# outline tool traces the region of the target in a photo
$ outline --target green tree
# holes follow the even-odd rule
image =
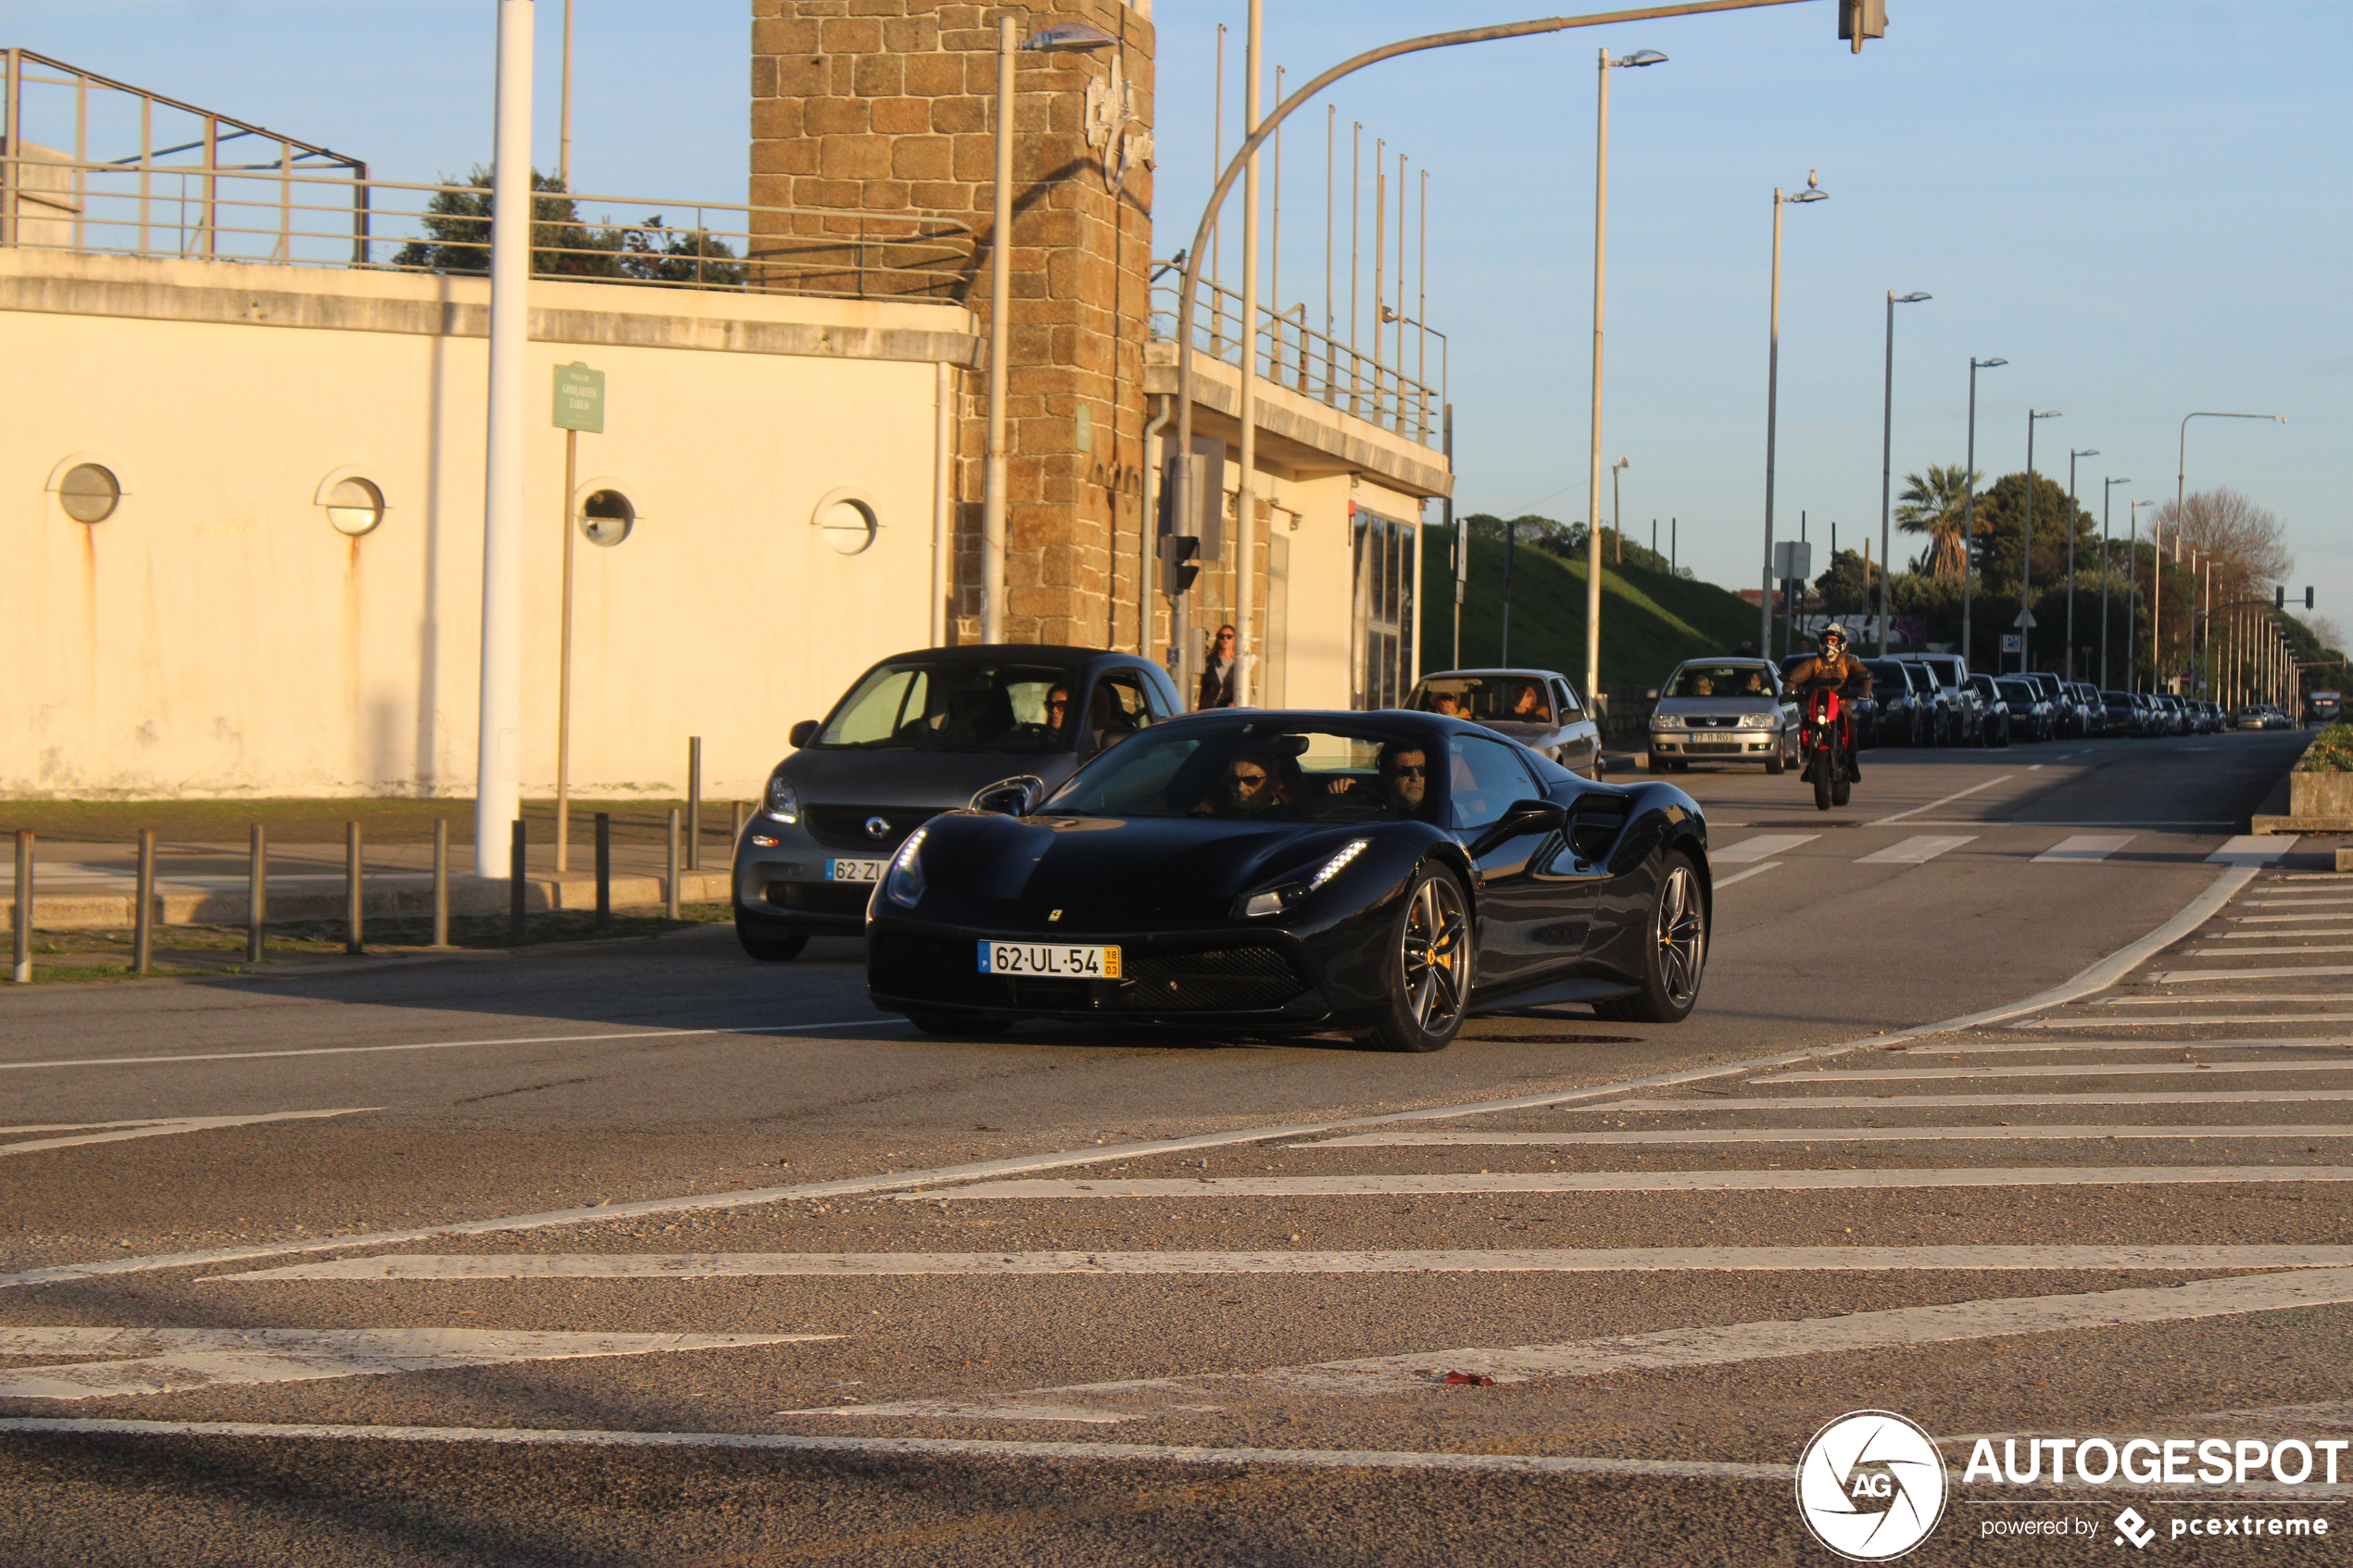
[[[1981,493],[1976,507],[1976,558],[1982,590],[2016,597],[2020,587],[2027,503],[2026,474],[2007,474]],[[2047,475],[2037,474],[2034,482],[2032,579],[2035,583],[2049,588],[2061,587],[2066,569],[2071,509],[2079,579],[2086,570],[2096,571],[2098,542],[2095,521],[2088,511],[2071,505],[2063,486]]]
[[[1962,570],[1967,504],[1971,483],[1982,483],[1982,474],[1965,474],[1962,466],[1930,465],[1925,474],[1909,473],[1894,518],[1905,532],[1927,536],[1920,566],[1934,577],[1958,579]]]
[[[1840,550],[1832,556],[1830,568],[1814,581],[1824,613],[1834,615],[1866,613],[1876,609],[1876,586],[1880,574],[1877,563],[1873,563],[1867,577],[1863,556],[1855,550]]]
[[[656,213],[635,227],[606,227],[583,221],[576,203],[559,178],[533,170],[532,269],[535,276],[741,287],[749,270],[724,242],[702,231],[673,229]],[[442,273],[482,274],[488,271],[494,173],[477,165],[463,182],[445,174],[420,220],[425,236],[407,243],[391,259],[395,267]]]

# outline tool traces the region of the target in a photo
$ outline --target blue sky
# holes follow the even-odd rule
[[[2026,408],[2063,409],[2037,436],[2038,466],[2063,478],[2069,446],[2098,448],[2077,470],[2094,509],[2103,476],[2131,476],[2116,500],[2172,495],[2178,420],[2193,408],[2284,412],[2289,424],[2200,420],[2190,433],[2189,484],[2230,483],[2280,514],[2322,611],[2353,625],[2353,491],[2327,475],[2353,415],[2353,310],[2343,283],[2353,245],[2353,8],[2312,0],[1892,0],[1889,35],[1856,57],[1836,42],[1830,0],[1452,50],[1378,66],[1338,94],[1343,141],[1353,119],[1431,170],[1429,320],[1451,334],[1463,508],[1579,517],[1584,506],[1595,50],[1664,49],[1671,63],[1614,79],[1606,455],[1632,459],[1623,482],[1629,533],[1679,515],[1684,561],[1719,583],[1753,583],[1762,545],[1763,426],[1770,192],[1818,170],[1831,197],[1786,217],[1779,510],[1790,532],[1804,509],[1815,540],[1877,527],[1883,292],[1924,289],[1936,299],[1898,311],[1895,469],[1961,458],[1969,356],[2007,358],[1981,380],[1979,466],[1995,474],[2023,466]],[[483,157],[490,136],[490,0],[22,0],[6,6],[8,41],[367,157],[384,177],[422,180]],[[579,0],[575,184],[613,194],[740,200],[746,173],[748,9],[742,0]],[[1181,246],[1208,187],[1214,24],[1231,22],[1229,119],[1239,120],[1240,0],[1160,0],[1159,249]],[[1510,18],[1510,6],[1268,0],[1268,59],[1304,72],[1390,38]],[[1311,108],[1287,146],[1285,304],[1321,279],[1321,119]],[[555,163],[556,0],[542,0],[541,164]]]

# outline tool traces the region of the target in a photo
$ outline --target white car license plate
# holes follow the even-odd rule
[[[985,973],[1083,979],[1117,979],[1121,977],[1121,948],[1116,946],[1047,945],[983,940],[978,943],[978,971]]]
[[[829,883],[847,883],[872,884],[879,881],[888,861],[878,859],[829,859],[825,864],[825,881]]]

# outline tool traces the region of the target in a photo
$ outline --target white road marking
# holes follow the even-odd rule
[[[1778,868],[1783,862],[1774,861],[1764,861],[1714,881],[1713,887],[1718,890]]]
[[[1328,1469],[1397,1469],[1522,1474],[1592,1474],[1673,1478],[1789,1481],[1789,1464],[1417,1451],[1206,1448],[1096,1442],[1034,1442],[978,1439],[860,1437],[731,1433],[676,1433],[550,1428],[447,1428],[353,1424],[283,1424],[227,1422],[153,1422],[19,1418],[0,1420],[0,1433],[49,1433],[175,1437],[198,1436],[556,1447],[739,1449],[919,1458],[945,1456],[1060,1461],[1085,1461]],[[2295,1489],[2300,1498],[2330,1489],[2307,1484]]]
[[[2112,1017],[2102,1019],[2032,1020],[2014,1024],[2017,1029],[2115,1028],[2120,1026],[2160,1027],[2179,1025],[2214,1025],[2253,1023],[2303,1024],[2317,1022],[2353,1022],[2353,1013],[2260,1013],[2197,1016],[2174,1015],[2140,1021],[2127,1021]],[[2183,1003],[2209,1003],[2219,1001],[2264,1002],[2270,997],[2183,997],[2163,999]],[[2274,1045],[2300,1045],[2308,1042],[2290,1040],[2261,1043]],[[2191,1042],[2203,1045],[2212,1042]]]
[[[1711,862],[1718,864],[1755,862],[1780,854],[1784,854],[1818,838],[1819,834],[1761,834],[1710,852]]]
[[[525,1254],[394,1255],[308,1263],[245,1274],[209,1276],[208,1284],[278,1281],[499,1281],[546,1279],[693,1279],[769,1277],[1087,1276],[1495,1273],[1702,1272],[1992,1270],[2293,1269],[2353,1267],[2353,1246],[1962,1245],[1958,1246],[1826,1246],[1355,1251],[771,1254]]]
[[[2248,907],[2268,907],[2300,908],[2346,905],[2353,902],[2353,896],[2300,896],[2293,897],[2251,898],[2244,901]]]
[[[2032,1052],[2228,1048],[2270,1049],[2307,1047],[2343,1047],[2353,1044],[2353,1040],[2294,1038],[2271,1039],[2193,1040],[2141,1039],[2000,1041],[1945,1046],[1919,1045],[1906,1054],[1913,1058]],[[2126,1027],[2167,1027],[2194,1021],[2175,1017],[2151,1018],[2143,1021],[2111,1018],[2081,1021],[2084,1026]],[[2018,1029],[2057,1026],[2060,1022],[2072,1025],[2078,1021],[2027,1022],[2009,1026]],[[2302,1018],[2276,1022],[2309,1022]]]
[[[2128,822],[2114,820],[1982,819],[1936,819],[1922,818],[1912,821],[1914,826],[1970,826],[1983,828],[2103,828],[2130,827],[2145,830],[2194,830],[2233,826],[2241,819],[2185,820],[2134,819]]]
[[[0,1157],[79,1146],[287,1121],[329,1118],[377,1110],[383,1107],[366,1107],[233,1116],[192,1117],[139,1122],[82,1124],[91,1130],[78,1132],[78,1135],[56,1136],[0,1146]],[[70,1127],[0,1128],[0,1134],[48,1131],[78,1131]]]
[[[2353,975],[2353,966],[2290,966],[2232,970],[2180,971],[2156,972],[2147,977],[2150,982],[2158,984],[2194,984],[2218,981],[2242,982],[2246,980]],[[2233,953],[2233,957],[2246,956]]]
[[[2321,882],[2340,883],[2353,881],[2353,872],[2288,872],[2277,879],[2285,882]]]
[[[2212,934],[2200,938],[2208,941],[2281,940],[2309,937],[2331,937],[2353,935],[2353,928],[2338,928],[2284,931],[2234,931]],[[2280,917],[2236,917],[2243,920],[2257,921]],[[2306,917],[2289,917],[2301,922]]]
[[[2105,1007],[2165,1006],[2172,1007],[2230,1003],[2252,1003],[2283,1004],[2353,1001],[2353,992],[2227,994],[2177,994],[2171,996],[2137,996],[2105,998],[2085,1004]]]
[[[2278,835],[2237,834],[2231,837],[2207,858],[2208,863],[2236,866],[2260,866],[2273,864],[2294,849],[2298,840],[2295,834]]]
[[[473,1039],[360,1046],[19,1061],[0,1061],[0,1071],[73,1068],[120,1065],[170,1065],[192,1062],[416,1051],[463,1047],[556,1044],[593,1044],[661,1038],[689,1038],[718,1035],[751,1035],[816,1030],[903,1024],[904,1018],[895,1017],[805,1024],[703,1029],[669,1029],[591,1035]]]
[[[2068,837],[2033,858],[2032,862],[2095,862],[2103,860],[2129,844],[2135,834],[2078,834]]]
[[[1988,1141],[2353,1136],[2353,1123],[2274,1125],[2095,1123],[2075,1124],[1698,1129],[1586,1132],[1401,1133],[1374,1134],[1283,1146],[1293,1150],[1377,1147],[1541,1147],[1590,1145],[1667,1146],[1724,1144],[1970,1140]]]
[[[301,1381],[529,1361],[793,1343],[838,1337],[831,1335],[742,1335],[554,1333],[444,1328],[396,1329],[286,1329],[0,1327],[0,1356],[110,1357],[114,1359],[0,1369],[0,1398],[66,1400],[176,1392],[212,1386]]]
[[[1890,863],[1902,864],[1918,864],[1924,863],[1974,840],[1975,835],[1917,835],[1856,859],[1856,864]]]
[[[1690,1099],[1623,1100],[1584,1109],[1607,1112],[1629,1111],[1689,1112],[1692,1111],[1926,1109],[2161,1105],[2269,1103],[2295,1104],[2353,1101],[2353,1089],[2309,1088],[2299,1090],[2242,1090],[2194,1092],[2070,1092],[2015,1095],[2004,1094],[1731,1097]]]
[[[1917,816],[2007,781],[2015,775],[2001,775],[1911,809],[1879,819],[1866,824],[1873,827],[1890,825]]]
[[[1973,1080],[1999,1078],[2169,1075],[2202,1073],[2236,1075],[2248,1073],[2342,1072],[2353,1066],[2353,1058],[2331,1060],[2286,1061],[2157,1062],[1942,1067],[1898,1070],[1825,1071],[1789,1073],[1749,1079],[1752,1084],[1913,1080]],[[2188,1021],[2166,1020],[2166,1023]]]
[[[1243,1373],[1123,1381],[1036,1389],[974,1400],[914,1400],[777,1412],[781,1415],[1008,1420],[1025,1407],[1041,1412],[1028,1418],[1109,1422],[1151,1418],[1178,1409],[1199,1410],[1205,1400],[1392,1396],[1430,1390],[1436,1374],[1455,1371],[1491,1377],[1499,1384],[1714,1367],[1803,1356],[1881,1352],[1929,1345],[2291,1310],[2353,1301],[2353,1270],[2332,1269],[2196,1281],[2176,1286],[1993,1299],[1858,1312],[1838,1317],[1681,1328],[1565,1343],[1426,1350]]]
[[[2198,1185],[2249,1183],[2353,1181],[2353,1166],[2183,1166],[1983,1167],[1887,1169],[1453,1173],[1207,1178],[1098,1178],[1089,1182],[1040,1179],[996,1182],[895,1197],[903,1201],[1062,1199],[1291,1198],[1319,1197],[1578,1192],[1757,1191],[2073,1185]]]
[[[2236,915],[2225,917],[2238,923],[2255,924],[2309,923],[2313,921],[2324,919],[2353,918],[2353,911],[2339,910],[2327,913],[2312,913],[2272,915]]]
[[[2316,944],[2293,947],[2272,947],[2239,948],[2203,947],[2188,949],[2183,956],[2200,958],[2248,958],[2261,956],[2287,956],[2291,955],[2353,952],[2353,944]],[[2293,934],[2263,934],[2274,937]],[[2212,937],[2204,937],[2200,940],[2216,940]]]

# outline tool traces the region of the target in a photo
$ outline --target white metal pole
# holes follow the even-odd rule
[[[1602,556],[1598,508],[1602,450],[1604,272],[1610,57],[1605,46],[1599,53],[1597,100],[1596,184],[1595,193],[1592,332],[1587,522],[1588,530],[1584,697],[1589,706],[1599,703],[1599,684]]]
[[[1776,444],[1780,284],[1783,197],[1780,186],[1773,191],[1773,224],[1768,349],[1768,449],[1766,454],[1765,544],[1762,576],[1761,627],[1758,649],[1760,657],[1771,657],[1774,583],[1773,577],[1775,447]]]
[[[1260,207],[1258,157],[1253,153],[1245,165],[1243,240],[1244,251],[1241,348],[1239,385],[1239,453],[1237,511],[1236,657],[1233,691],[1236,706],[1252,707],[1254,588],[1256,414],[1254,392],[1258,326],[1259,231]],[[1256,131],[1261,116],[1262,0],[1248,0],[1244,101],[1245,136]]]
[[[564,0],[561,58],[561,94],[560,129],[560,181],[566,193],[571,192],[574,0]]]
[[[535,0],[499,0],[492,237],[475,849],[477,875],[503,879],[509,830],[519,807],[521,647],[528,291],[530,279],[532,59]]]
[[[948,641],[947,609],[948,569],[952,488],[955,370],[950,363],[942,359],[936,367],[935,454],[930,599],[928,635],[932,646],[945,646]]]
[[[996,125],[994,216],[990,244],[990,313],[984,483],[981,641],[991,644],[1002,641],[1008,471],[1006,439],[1010,293],[1009,248],[1012,237],[1013,122],[1015,108],[1016,17],[1000,18]]]

